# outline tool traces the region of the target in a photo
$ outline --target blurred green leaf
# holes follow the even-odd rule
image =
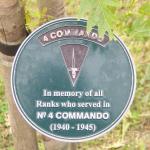
[[[115,16],[113,12],[115,12],[117,7],[121,6],[120,5],[120,3],[116,0],[107,0],[103,1],[99,0],[95,1],[96,0],[80,0],[80,10],[78,16],[80,17],[78,18],[83,17],[88,19],[87,28],[88,32],[89,31],[91,30],[93,26],[98,26],[98,31],[100,36],[103,36],[107,30],[107,32],[108,32],[111,38],[113,35],[112,31],[112,27],[115,21],[116,16]]]
[[[150,16],[150,1],[148,1],[142,5],[139,10],[139,12],[145,15],[146,15]]]
[[[119,7],[121,3],[121,1],[115,0],[104,0],[104,3],[109,6],[114,7]]]

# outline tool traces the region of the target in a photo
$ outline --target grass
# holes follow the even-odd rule
[[[11,135],[9,123],[8,118],[8,104],[4,96],[4,82],[3,84],[2,76],[0,76],[0,150],[12,150],[13,143],[12,142],[12,135]]]

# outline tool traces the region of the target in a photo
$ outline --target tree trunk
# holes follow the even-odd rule
[[[50,20],[63,17],[65,16],[65,12],[64,1],[62,0],[38,0],[38,3],[39,9],[41,13],[41,24],[42,24]]]
[[[24,18],[23,10],[20,6],[18,1],[16,0],[0,0],[0,51],[2,52],[1,56],[3,67],[3,72],[5,87],[6,98],[8,99],[9,108],[10,122],[12,130],[13,137],[15,150],[36,150],[38,149],[36,139],[36,134],[34,130],[26,123],[18,111],[14,103],[11,92],[10,81],[11,69],[13,58],[18,47],[26,36],[28,34],[26,34]]]
[[[42,15],[41,22],[41,24],[50,20],[60,18],[65,16],[65,10],[64,1],[62,0],[38,0],[38,3],[39,9]],[[53,140],[49,138],[43,136],[44,143],[45,145],[45,149],[48,150],[76,150],[76,144],[65,143]]]

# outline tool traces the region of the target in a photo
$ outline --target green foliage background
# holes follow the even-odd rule
[[[129,48],[134,60],[136,68],[137,76],[137,87],[134,101],[130,110],[126,116],[118,126],[114,130],[102,137],[88,142],[82,143],[78,145],[78,149],[83,150],[106,150],[110,149],[129,150],[150,150],[150,38],[150,1],[146,0],[65,0],[65,8],[68,16],[74,16],[80,18],[84,18],[88,19],[88,25],[87,30],[91,30],[92,27],[96,25],[98,26],[99,34],[102,37],[106,30],[113,39],[113,33],[114,33],[120,36]],[[3,82],[1,76],[0,83],[0,150],[6,150],[4,149],[12,150],[12,144],[11,133],[9,128],[9,124],[7,120],[7,114],[8,112],[7,103],[4,97],[4,89]],[[45,8],[41,14],[37,7],[37,0],[22,0],[23,5],[25,6],[26,20],[26,26],[29,31],[32,31],[36,28],[41,24],[41,19],[46,12]],[[41,150],[43,149],[43,145],[40,139],[39,145]],[[53,16],[50,16],[48,20],[42,20],[43,23],[47,21]]]

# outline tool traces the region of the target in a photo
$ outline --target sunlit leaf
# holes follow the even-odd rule
[[[146,15],[150,16],[150,1],[145,3],[144,3],[139,10],[139,12],[145,15]]]

